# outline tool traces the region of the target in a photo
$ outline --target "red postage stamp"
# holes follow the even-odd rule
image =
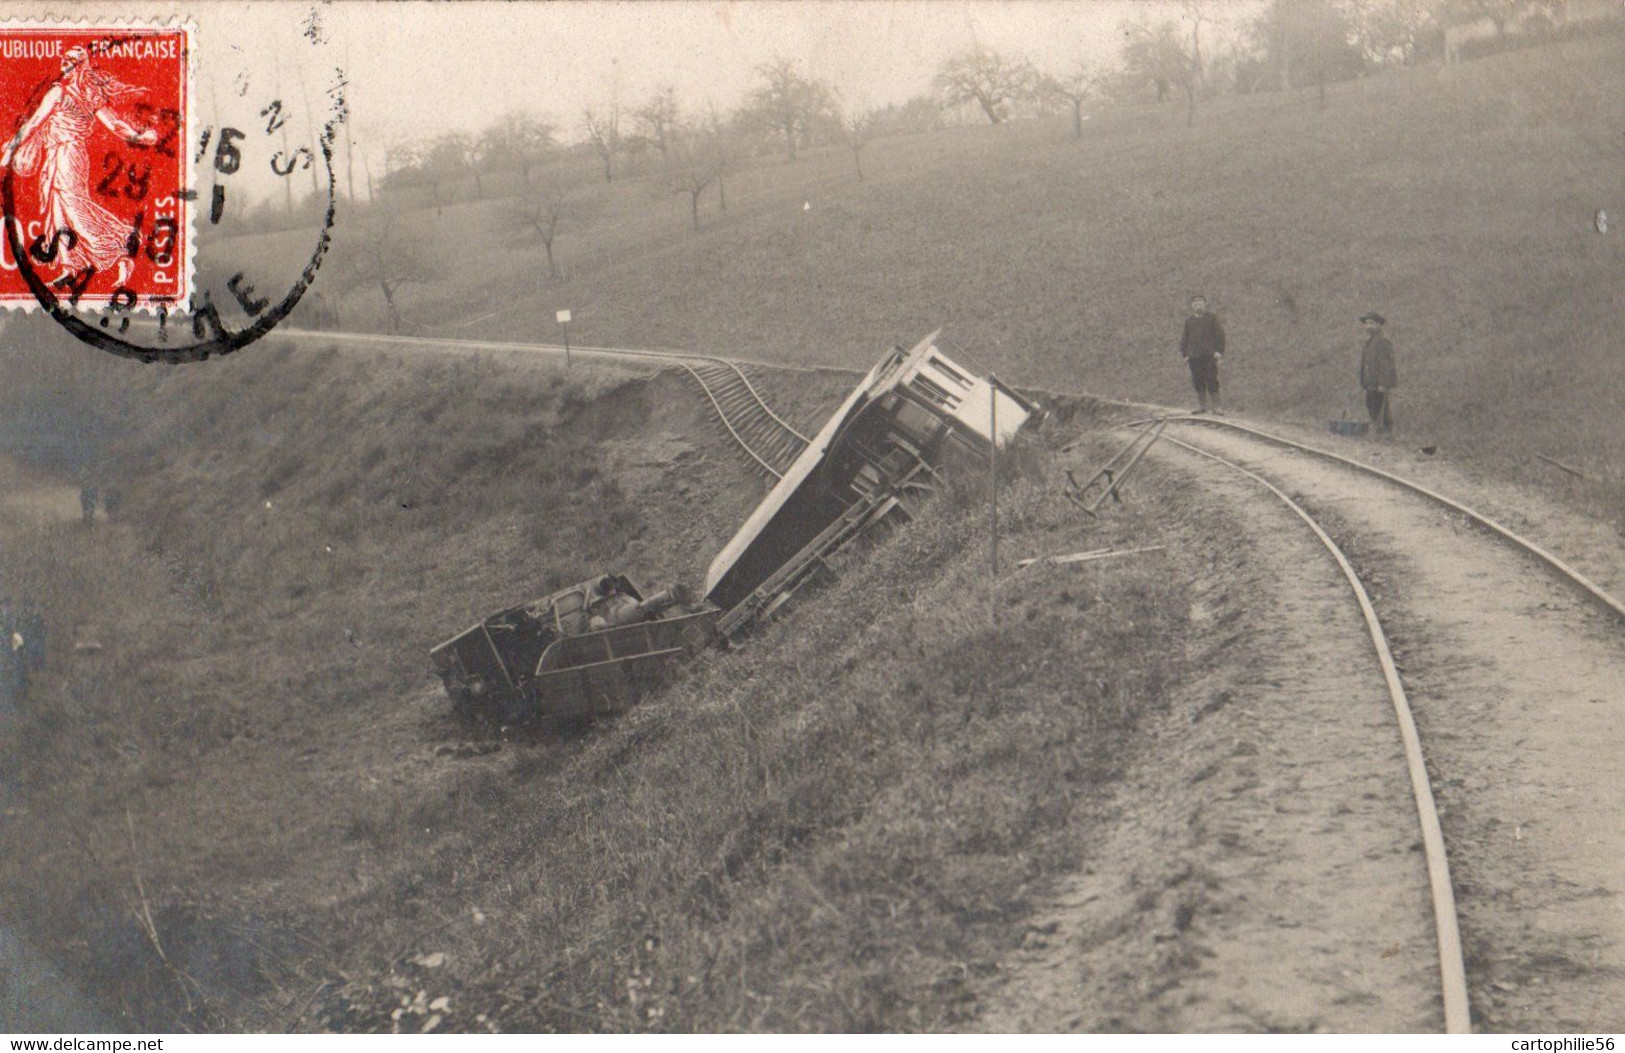
[[[192,215],[196,194],[191,188],[188,143],[192,41],[188,25],[152,25],[0,22],[0,198],[4,203],[5,238],[0,243],[0,307],[32,307],[51,303],[121,311],[184,304],[191,292]]]

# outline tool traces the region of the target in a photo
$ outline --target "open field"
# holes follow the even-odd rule
[[[1625,479],[1625,429],[1618,428],[1625,364],[1617,353],[1625,254],[1619,235],[1598,235],[1591,223],[1598,208],[1620,215],[1625,143],[1605,122],[1625,88],[1625,37],[1618,34],[1332,86],[1323,113],[1311,93],[1216,99],[1186,129],[1179,106],[1101,110],[1075,142],[1066,121],[1031,121],[875,141],[865,154],[865,182],[855,180],[849,154],[838,150],[745,171],[729,188],[730,212],[708,211],[698,235],[688,230],[685,200],[646,182],[614,185],[582,229],[559,238],[565,283],[543,282],[540,246],[512,234],[501,203],[465,203],[412,217],[436,258],[437,280],[405,290],[406,317],[429,333],[555,340],[554,309],[570,306],[579,342],[688,349],[863,367],[880,348],[939,326],[978,363],[1022,384],[1179,403],[1189,396],[1175,350],[1185,297],[1196,289],[1208,294],[1232,338],[1226,373],[1234,405],[1251,412],[1313,421],[1357,412],[1355,317],[1374,307],[1387,315],[1400,358],[1402,434],[1492,470],[1562,483],[1533,454],[1555,456],[1603,480],[1583,500],[1618,509]],[[362,330],[387,327],[379,296],[357,290],[342,305],[346,324]]]

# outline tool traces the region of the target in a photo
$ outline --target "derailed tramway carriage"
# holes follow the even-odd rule
[[[725,612],[717,625],[724,636],[736,635],[753,621],[773,614],[828,571],[827,558],[850,541],[879,524],[909,517],[912,505],[932,490],[939,472],[984,465],[990,445],[1004,445],[1027,423],[1036,408],[1029,400],[992,378],[978,378],[937,349],[935,331],[908,351],[896,345],[855,388],[709,567],[705,598]]]
[[[431,661],[458,715],[469,720],[479,715],[505,722],[572,719],[605,714],[627,707],[660,676],[667,661],[697,653],[714,643],[718,610],[695,604],[690,590],[678,584],[646,598],[625,576],[606,574],[525,604],[501,610],[431,650]]]
[[[624,708],[659,679],[668,662],[692,656],[775,612],[828,571],[827,561],[838,549],[880,524],[908,518],[911,506],[934,488],[939,472],[983,465],[990,445],[1009,442],[1035,410],[1027,399],[992,379],[976,377],[941,353],[932,334],[909,351],[895,346],[863,379],[787,470],[709,567],[703,606],[678,586],[645,600],[627,578],[608,574],[524,605],[504,609],[433,649],[431,657],[459,714],[509,721],[595,716]]]

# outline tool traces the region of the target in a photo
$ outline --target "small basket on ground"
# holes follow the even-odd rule
[[[1344,419],[1328,421],[1328,426],[1331,432],[1339,435],[1350,436],[1363,436],[1368,434],[1371,424],[1367,421],[1356,421]]]

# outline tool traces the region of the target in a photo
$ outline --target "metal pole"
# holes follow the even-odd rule
[[[998,627],[998,613],[997,609],[998,549],[997,463],[998,435],[997,414],[997,383],[995,375],[989,374],[990,398],[990,430],[992,438],[989,459],[990,480],[989,487],[991,521],[990,544],[990,612],[992,626],[996,634]]]
[[[568,328],[568,323],[562,323],[563,328],[566,354],[567,368],[571,368],[571,358]]]

